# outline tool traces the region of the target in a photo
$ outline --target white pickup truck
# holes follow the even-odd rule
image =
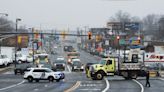
[[[16,63],[23,63],[27,62],[27,56],[22,54],[23,53],[17,53],[16,56]],[[12,59],[14,63],[15,60],[15,54],[13,54],[13,58]]]

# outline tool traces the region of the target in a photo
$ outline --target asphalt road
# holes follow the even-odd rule
[[[143,78],[141,77],[136,80],[123,80],[125,79],[119,76],[110,76],[103,79],[105,80],[92,80],[88,78],[86,78],[86,76],[84,72],[74,72],[70,71],[70,67],[68,64],[65,71],[62,71],[65,73],[66,77],[63,81],[58,82],[54,82],[50,83],[48,81],[44,81],[29,83],[25,80],[23,79],[22,75],[14,75],[13,71],[10,71],[3,73],[0,74],[0,92],[164,92],[164,80],[160,78],[151,78],[150,80],[151,86],[150,88],[144,87],[145,83],[145,78]],[[89,62],[99,62],[97,61],[101,58],[94,56],[93,56],[83,51],[80,51],[80,57],[81,61],[85,64]],[[58,51],[58,55],[52,55],[51,58],[53,61],[59,54],[60,56],[63,55],[64,57],[64,53],[62,48],[59,48]]]

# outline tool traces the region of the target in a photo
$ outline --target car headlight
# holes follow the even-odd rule
[[[62,65],[65,67],[65,64]]]
[[[68,59],[68,62],[71,62],[71,59]]]

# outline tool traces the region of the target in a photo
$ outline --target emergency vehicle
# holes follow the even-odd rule
[[[79,58],[80,57],[80,53],[78,52],[67,52],[67,62],[68,64],[72,64],[72,59]]]

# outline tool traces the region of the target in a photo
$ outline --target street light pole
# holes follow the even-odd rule
[[[16,63],[17,59],[16,61],[17,57],[17,48],[18,44],[17,39],[17,33],[18,21],[22,21],[20,20],[22,19],[18,18],[16,20],[16,26],[15,24],[16,28],[15,31],[16,29],[16,33],[15,40],[16,38],[15,49],[15,62],[14,63],[16,68]]]

